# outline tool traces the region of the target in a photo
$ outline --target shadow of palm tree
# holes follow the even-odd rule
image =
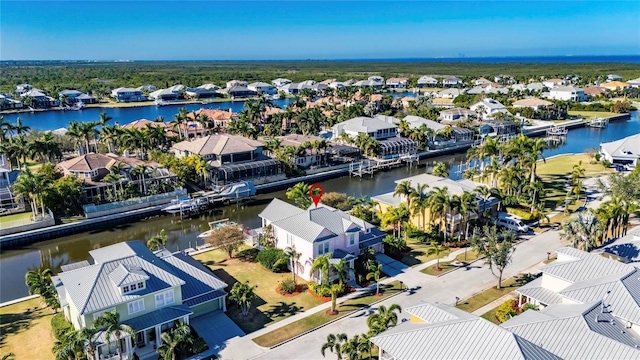
[[[295,302],[291,303],[286,303],[281,301],[282,302],[272,305],[270,309],[263,313],[270,318],[277,317],[285,317],[294,315],[303,311],[304,307],[297,306]]]

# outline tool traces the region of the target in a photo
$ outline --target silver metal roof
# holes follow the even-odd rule
[[[120,264],[108,275],[114,285],[120,287],[120,286],[141,281],[145,281],[149,279],[149,276],[143,271],[141,267],[133,265],[125,264]]]
[[[516,292],[523,295],[537,300],[541,303],[545,305],[555,304],[558,303],[562,303],[563,297],[557,293],[551,290],[542,287],[542,276],[517,289]]]
[[[122,322],[130,326],[137,331],[141,331],[178,319],[180,319],[193,313],[188,306],[182,305],[178,305],[174,306],[170,306],[159,309],[134,318]]]
[[[573,248],[565,247],[556,251],[559,255],[558,260],[544,266],[539,269],[544,273],[573,283],[586,280],[598,278],[614,274],[620,274],[620,276],[627,274],[634,270],[633,266],[625,264]]]

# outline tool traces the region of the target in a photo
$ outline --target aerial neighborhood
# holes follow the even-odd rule
[[[575,74],[526,77],[499,73],[474,76],[366,73],[346,79],[311,79],[284,72],[274,79],[234,74],[223,81],[207,79],[128,83],[105,81],[98,88],[37,88],[25,82],[0,95],[0,243],[5,251],[44,244],[34,263],[25,264],[11,302],[0,306],[2,318],[14,311],[39,320],[3,335],[2,352],[34,355],[19,346],[40,331],[48,358],[107,360],[123,359],[316,358],[405,360],[436,359],[640,359],[640,234],[638,230],[640,135],[637,130],[640,80],[606,73],[587,79]],[[73,255],[59,255],[62,247],[73,247]],[[57,237],[72,245],[57,246]]]

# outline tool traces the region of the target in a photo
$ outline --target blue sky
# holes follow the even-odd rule
[[[256,1],[125,1],[13,1],[1,0],[0,5],[0,60],[76,60],[205,60],[406,58],[427,57],[526,56],[640,54],[640,1],[379,1],[375,2],[355,1]]]

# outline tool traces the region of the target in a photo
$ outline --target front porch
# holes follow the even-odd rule
[[[120,340],[120,347],[122,350],[122,359],[126,360],[131,359],[134,353],[141,359],[153,359],[157,358],[156,349],[162,345],[161,334],[171,329],[176,325],[180,323],[189,324],[189,318],[193,313],[188,306],[181,305],[176,306],[169,306],[123,322],[132,327],[136,332],[134,336],[127,334],[123,334]],[[96,360],[114,360],[119,359],[116,341],[113,334],[107,343],[106,332],[102,331],[97,334],[97,339],[100,344],[96,356]]]

